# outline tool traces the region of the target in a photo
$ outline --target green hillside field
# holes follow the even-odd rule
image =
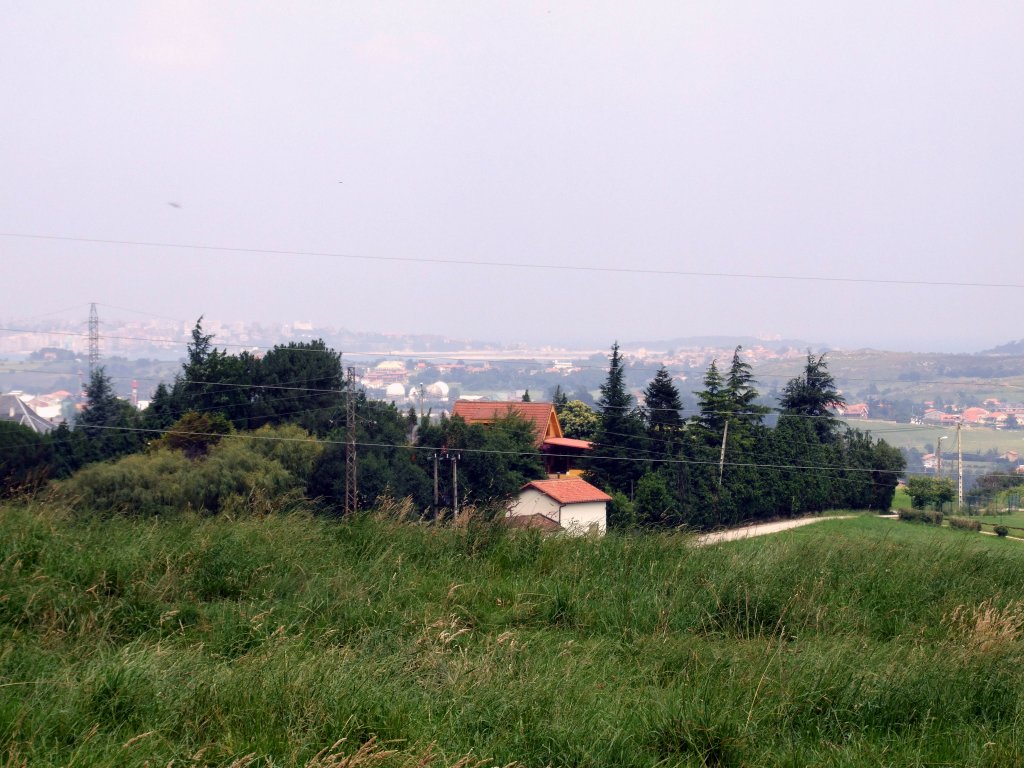
[[[853,419],[846,422],[851,426],[864,430],[898,448],[916,448],[924,453],[925,445],[934,446],[940,436],[947,436],[947,440],[943,442],[943,454],[956,451],[956,427],[941,427],[921,424],[916,425],[869,419]],[[1024,429],[1008,430],[999,430],[989,427],[964,427],[961,431],[962,446],[965,453],[984,453],[993,449],[1000,453],[1010,450],[1016,450],[1024,456]]]
[[[702,548],[683,533],[610,535],[602,539],[547,539],[482,523],[456,529],[363,516],[340,523],[301,515],[254,518],[74,519],[52,506],[16,505],[0,509],[0,764],[7,766],[251,766],[591,766],[1016,765],[1024,758],[1024,545],[1015,541],[870,517],[826,521],[778,535]]]

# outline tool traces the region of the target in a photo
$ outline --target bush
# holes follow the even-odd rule
[[[998,537],[1005,537],[1008,535],[1009,531],[1007,527],[1003,525],[998,525],[994,527],[994,531]]]
[[[79,511],[126,515],[163,515],[190,509],[210,513],[265,513],[290,506],[303,498],[306,478],[299,476],[312,465],[319,446],[304,441],[305,431],[299,430],[300,435],[285,428],[286,441],[231,439],[209,447],[209,455],[193,460],[180,451],[158,448],[146,454],[130,455],[115,462],[90,465],[55,487],[55,496]],[[263,428],[257,434],[266,437],[279,436],[273,429]]]
[[[928,524],[941,525],[943,519],[943,515],[940,511],[915,509],[904,509],[898,511],[899,519],[910,522],[919,522]]]
[[[960,529],[977,532],[981,531],[981,525],[980,521],[967,518],[953,517],[949,519],[949,526]]]

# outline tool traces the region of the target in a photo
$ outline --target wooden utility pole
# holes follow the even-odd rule
[[[962,420],[958,420],[956,436],[957,442],[958,466],[958,511],[962,512],[964,500],[963,479],[963,462],[961,436],[961,432]]]
[[[357,467],[356,444],[356,377],[354,367],[348,367],[346,399],[346,453],[345,496],[344,511],[346,515],[354,513],[358,506]]]

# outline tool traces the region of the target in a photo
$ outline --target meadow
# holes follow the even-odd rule
[[[379,515],[337,521],[294,515],[241,518],[178,516],[169,519],[75,518],[54,507],[25,504],[0,509],[0,766],[200,766],[466,766],[1013,765],[1024,760],[1024,605],[1024,549],[1019,542],[869,517],[826,521],[779,535],[698,549],[684,533],[610,535],[602,539],[550,539],[480,523],[458,528],[398,522]]]
[[[874,437],[882,439],[897,448],[915,448],[925,454],[925,446],[934,447],[939,437],[944,436],[948,438],[943,444],[944,467],[951,466],[949,455],[956,452],[956,428],[921,424],[916,425],[869,419],[853,419],[846,421],[850,426],[870,432]],[[1002,453],[1012,449],[1024,454],[1024,430],[999,430],[989,427],[968,427],[961,430],[962,448],[965,453],[982,454],[992,450]]]

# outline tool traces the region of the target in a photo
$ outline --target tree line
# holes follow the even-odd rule
[[[578,404],[554,394],[573,436],[593,440],[593,451],[587,462],[587,477],[613,494],[612,519],[616,525],[712,527],[753,520],[793,516],[831,508],[888,509],[905,464],[899,451],[885,442],[846,425],[835,416],[835,407],[844,404],[824,356],[808,353],[803,372],[787,382],[780,395],[775,427],[764,424],[770,409],[761,405],[752,369],[737,347],[726,370],[713,361],[704,376],[703,388],[697,391],[698,410],[685,418],[678,389],[664,366],[643,391],[643,402],[639,404],[626,387],[623,361],[617,344],[612,347],[610,366],[593,419],[587,420]]]
[[[596,409],[555,389],[552,395],[566,434],[593,441],[593,450],[582,463],[587,478],[613,494],[612,525],[658,527],[685,525],[706,527],[821,510],[830,507],[887,509],[904,462],[898,451],[860,431],[843,426],[831,409],[842,402],[823,356],[808,355],[804,373],[787,384],[781,396],[778,423],[768,428],[751,369],[737,349],[726,371],[711,363],[697,396],[699,411],[684,417],[679,393],[667,369],[660,369],[637,402],[626,387],[623,360],[616,343]],[[124,466],[149,478],[140,487],[157,482],[148,461],[183,468],[179,460],[166,464],[168,451],[195,463],[214,461],[232,481],[226,494],[245,496],[245,478],[286,473],[288,493],[314,500],[323,511],[337,513],[343,505],[348,432],[347,385],[340,355],[319,340],[275,346],[263,356],[218,350],[199,320],[194,327],[181,370],[169,385],[159,384],[147,409],[141,412],[116,397],[102,366],[91,371],[86,404],[73,427],[64,424],[45,438],[10,423],[0,430],[0,479],[7,494],[80,473],[91,489],[130,483]],[[437,420],[370,398],[362,390],[353,392],[360,506],[370,507],[383,497],[409,500],[411,508],[426,516],[453,505],[456,483],[459,501],[497,509],[526,482],[545,476],[530,424],[513,413],[491,425],[471,425],[456,417]],[[265,449],[223,448],[224,439],[240,437],[252,442],[313,440],[319,448],[289,462]],[[193,487],[187,504],[203,498],[207,511],[218,511],[221,497]],[[215,486],[215,473],[195,472],[193,478],[206,477]],[[145,491],[131,503],[145,509]],[[116,471],[110,467],[124,457],[132,459]]]

